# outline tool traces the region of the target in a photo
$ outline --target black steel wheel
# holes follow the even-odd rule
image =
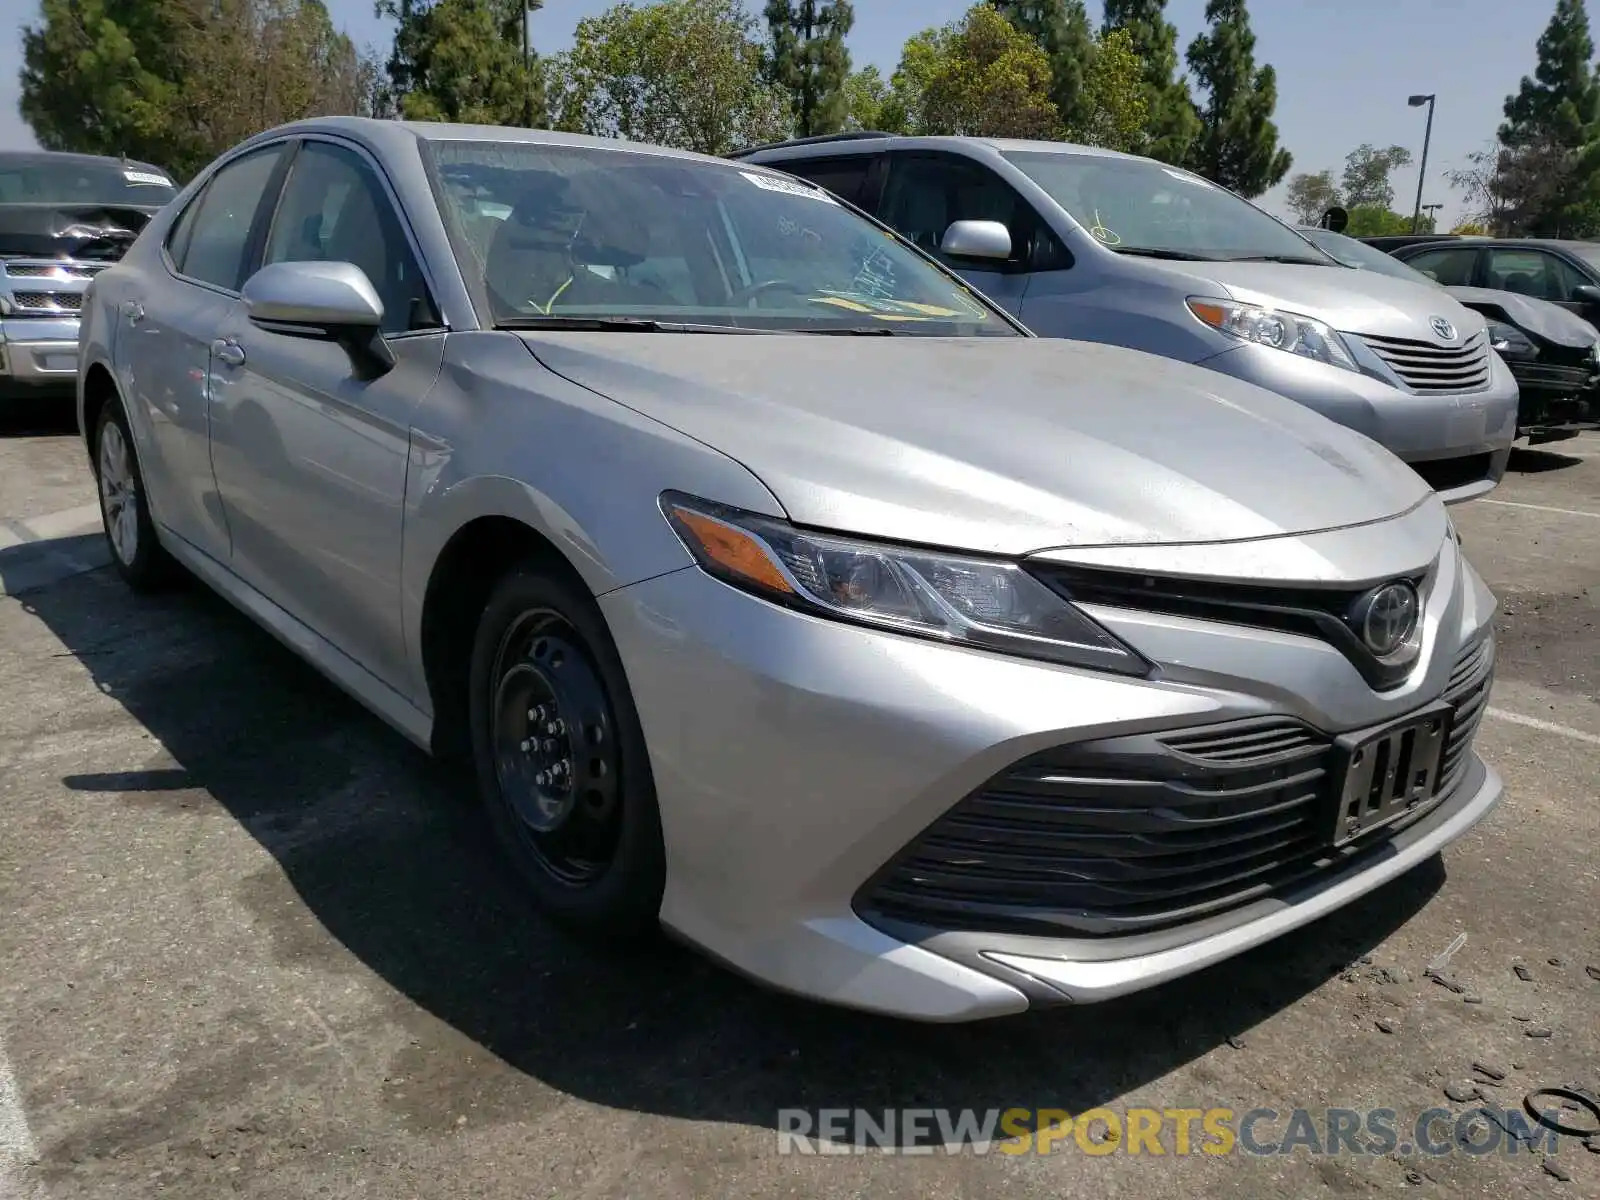
[[[498,837],[543,904],[556,915],[586,927],[614,933],[634,932],[656,924],[664,878],[660,827],[643,736],[615,647],[591,598],[578,584],[525,568],[509,575],[496,589],[485,609],[474,648],[471,719],[480,786]]]

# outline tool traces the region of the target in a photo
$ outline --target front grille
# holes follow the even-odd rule
[[[1493,456],[1490,452],[1459,457],[1412,462],[1408,464],[1433,490],[1443,492],[1470,485],[1485,480],[1490,476]]]
[[[1481,333],[1469,338],[1462,346],[1444,347],[1417,340],[1381,337],[1364,334],[1360,337],[1390,368],[1407,385],[1417,392],[1468,392],[1487,388],[1491,374],[1487,339]]]
[[[40,261],[0,261],[0,273],[13,278],[48,278],[89,279],[104,269],[107,264],[87,264],[65,261],[58,262]]]
[[[1513,363],[1511,367],[1513,376],[1521,387],[1533,387],[1566,391],[1581,391],[1587,386],[1591,373],[1587,366],[1573,366],[1545,363]]]
[[[1285,716],[1254,718],[1214,726],[1072,744],[1036,754],[1001,772],[938,819],[862,889],[855,904],[862,917],[943,930],[959,929],[1055,936],[1112,936],[1178,925],[1279,893],[1307,877],[1376,850],[1400,829],[1424,816],[1457,789],[1465,773],[1492,677],[1492,645],[1483,642],[1462,654],[1444,693],[1454,710],[1435,799],[1400,821],[1337,849],[1330,848],[1338,753],[1332,737]]]
[[[82,293],[21,291],[12,293],[11,302],[16,309],[26,311],[56,312],[61,311],[80,312],[83,300]]]
[[[1385,665],[1372,656],[1349,623],[1349,617],[1367,589],[1327,589],[1203,581],[1034,562],[1029,564],[1030,571],[1064,597],[1075,602],[1279,630],[1321,640],[1341,651],[1369,685],[1379,690],[1392,689],[1408,678],[1415,661]],[[1407,577],[1426,603],[1428,572],[1420,570]]]

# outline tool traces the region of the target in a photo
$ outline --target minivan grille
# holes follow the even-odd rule
[[[1257,717],[1216,725],[1058,746],[1029,757],[1004,770],[939,818],[861,890],[855,905],[862,916],[924,927],[1065,936],[1105,936],[1147,931],[1200,919],[1268,896],[1384,845],[1396,831],[1422,818],[1457,791],[1470,764],[1470,747],[1488,698],[1493,666],[1493,643],[1480,642],[1460,654],[1443,697],[1454,709],[1434,800],[1402,820],[1336,850],[1328,842],[1339,757],[1332,738],[1289,716]]]
[[[16,309],[27,311],[39,311],[48,312],[61,311],[80,312],[83,299],[83,293],[29,291],[31,292],[14,292],[11,297],[12,302]]]
[[[1481,390],[1489,385],[1490,364],[1487,340],[1480,332],[1458,347],[1444,347],[1417,340],[1381,337],[1367,334],[1360,335],[1363,341],[1413,390],[1421,392],[1465,392]]]

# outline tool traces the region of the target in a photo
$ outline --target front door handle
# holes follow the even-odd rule
[[[123,310],[130,324],[136,325],[144,319],[145,313],[144,307],[140,301],[131,301],[124,304]]]
[[[245,351],[237,342],[230,339],[219,338],[212,343],[212,351],[216,358],[224,364],[231,367],[236,367],[242,365],[246,359]]]

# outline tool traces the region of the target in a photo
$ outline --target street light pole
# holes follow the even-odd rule
[[[1419,94],[1408,97],[1408,106],[1419,107],[1426,104],[1428,110],[1425,131],[1425,139],[1420,164],[1412,233],[1417,234],[1420,229],[1422,198],[1436,97],[1434,94]]]

